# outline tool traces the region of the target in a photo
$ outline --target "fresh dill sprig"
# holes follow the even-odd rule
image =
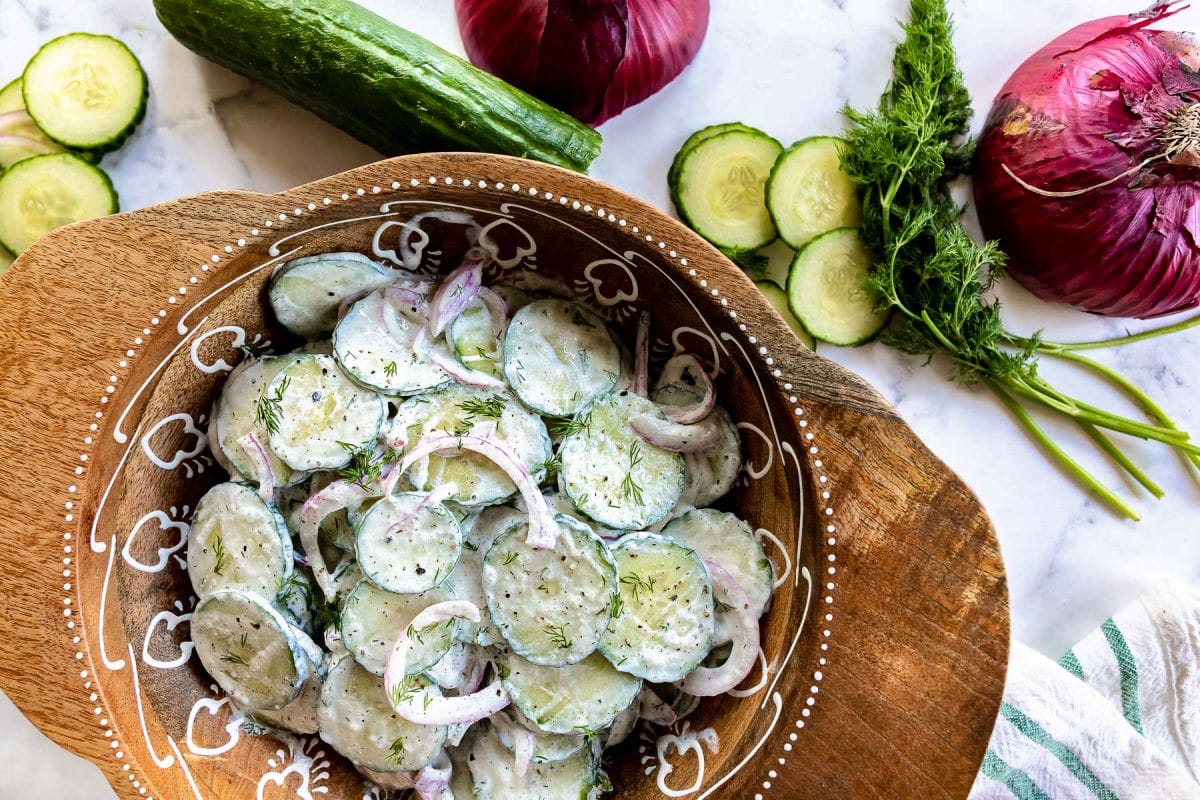
[[[505,566],[509,565],[517,559],[518,553],[514,551],[508,554],[503,562],[504,567]]]
[[[874,110],[845,109],[849,123],[841,166],[857,187],[863,210],[861,236],[877,257],[866,284],[881,310],[893,310],[893,319],[880,338],[885,343],[910,354],[946,357],[953,365],[955,379],[964,384],[983,384],[989,387],[1052,459],[1070,476],[1120,513],[1137,520],[1137,512],[1060,448],[1028,412],[1027,406],[1039,406],[1072,419],[1096,446],[1113,458],[1153,494],[1156,488],[1100,429],[1163,442],[1194,458],[1200,451],[1168,418],[1145,403],[1145,394],[1123,377],[1097,362],[1061,355],[1072,347],[1043,342],[1039,335],[1021,338],[1004,330],[998,301],[988,299],[988,293],[1003,273],[1005,257],[995,242],[976,243],[959,223],[963,208],[951,195],[950,182],[970,168],[974,145],[966,138],[972,107],[952,42],[952,22],[944,0],[911,0],[909,22],[894,55],[892,81]],[[1148,412],[1154,424],[1118,415],[1068,396],[1038,374],[1038,354],[1069,358],[1122,390]]]
[[[222,576],[226,557],[226,552],[224,546],[222,535],[216,535],[212,542],[212,550],[215,560],[213,568],[213,573],[218,576]]]
[[[638,505],[643,504],[644,500],[642,487],[636,481],[633,474],[634,469],[643,461],[643,453],[641,442],[635,439],[630,448],[629,457],[629,464],[626,475],[622,483],[622,490],[626,498]]]
[[[309,591],[309,586],[304,581],[297,577],[296,572],[278,581],[276,587],[276,603],[280,605],[285,605],[295,596],[295,592],[299,591],[307,602],[311,602],[311,595]]]
[[[548,459],[541,464],[540,469],[545,471],[546,479],[549,480],[562,469],[563,464],[561,452],[554,454]]]
[[[567,637],[566,632],[566,624],[556,626],[548,625],[544,627],[543,631],[554,645],[561,649],[570,649],[574,644],[572,640]]]
[[[460,437],[469,434],[480,417],[500,420],[504,413],[507,403],[504,397],[497,395],[490,395],[484,398],[471,398],[460,403],[458,407],[464,416],[459,420],[454,429],[454,435]]]
[[[234,664],[244,666],[248,666],[248,662],[239,654],[230,651],[222,655],[220,660],[225,663]]]
[[[291,377],[284,377],[272,395],[268,395],[265,390],[258,400],[255,413],[255,424],[261,426],[270,434],[276,434],[279,429],[282,413],[282,403],[283,397],[291,381]]]
[[[588,430],[591,423],[591,410],[586,413],[570,418],[555,420],[549,423],[550,432],[555,436],[561,438],[565,438],[579,434]]]
[[[613,619],[620,617],[623,611],[624,603],[623,599],[618,592],[614,597],[611,605],[610,616]]]
[[[389,749],[387,760],[392,763],[399,763],[403,758],[406,752],[406,745],[403,736],[399,736],[393,741]]]
[[[397,707],[413,698],[421,688],[420,679],[418,675],[407,675],[400,683],[392,686],[389,694],[389,698],[393,707]]]
[[[346,466],[338,470],[339,477],[364,487],[381,477],[383,467],[396,461],[399,457],[399,452],[391,450],[387,450],[381,453],[377,453],[368,447],[362,447],[339,441],[338,444],[350,455],[350,461]]]
[[[620,577],[620,584],[630,586],[634,602],[640,602],[639,591],[653,592],[656,581],[654,578],[644,579],[636,573],[628,573]]]
[[[395,377],[398,371],[398,366],[396,361],[392,361],[384,366],[384,372],[387,377]]]

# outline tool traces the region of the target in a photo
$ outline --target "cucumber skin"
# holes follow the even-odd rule
[[[153,0],[158,18],[172,35],[194,52],[263,84],[389,156],[408,152],[462,150],[498,153],[534,159],[583,172],[599,153],[602,136],[591,128],[408,31],[347,0]]]
[[[668,170],[668,186],[670,191],[672,202],[678,205],[676,201],[677,193],[676,189],[679,170],[686,155],[695,145],[706,139],[721,133],[737,130],[748,132],[762,132],[740,122],[730,122],[711,125],[696,131],[687,138],[676,154]]]
[[[797,263],[808,249],[827,237],[843,234],[847,231],[853,231],[857,233],[858,229],[850,228],[837,228],[812,238],[795,256],[789,266],[787,284],[784,291],[787,295],[789,310],[805,330],[813,337],[814,341],[844,347],[857,347],[872,342],[887,327],[892,315],[892,310],[888,311],[883,320],[877,328],[864,336],[854,340],[845,342],[829,342],[824,339],[817,338],[796,312],[791,300],[793,292],[792,283],[792,275]]]
[[[104,154],[118,149],[123,145],[139,126],[146,114],[149,94],[149,81],[139,59],[125,43],[114,37],[96,34],[69,33],[55,38],[42,45],[27,65],[33,63],[44,49],[64,38],[79,36],[90,36],[111,39],[127,51],[142,73],[143,79],[143,88],[137,112],[126,128],[111,139],[88,148],[79,148],[56,139],[39,125],[38,126],[46,137],[69,150],[74,154],[91,164],[98,164]],[[27,110],[29,105],[25,95],[27,83],[22,72],[22,98]]]

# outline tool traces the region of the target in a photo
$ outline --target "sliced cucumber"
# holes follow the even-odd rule
[[[316,734],[320,728],[317,718],[317,707],[323,686],[323,679],[313,672],[305,682],[298,697],[284,708],[276,710],[258,710],[250,712],[251,719],[270,728],[298,734]]]
[[[818,236],[796,254],[789,269],[787,291],[790,310],[815,339],[836,345],[851,346],[861,344],[875,337],[888,321],[890,313],[876,311],[876,299],[868,291],[865,284],[870,269],[877,259],[861,240],[856,228],[842,228]]]
[[[764,201],[764,186],[773,165],[783,149],[780,143],[760,130],[729,130],[701,141],[686,152],[678,170],[675,195],[679,212],[687,224],[718,247],[734,250],[754,250],[769,244],[777,235]]]
[[[364,516],[355,533],[355,550],[359,565],[369,580],[379,587],[398,594],[418,594],[438,586],[450,576],[458,562],[462,548],[461,532],[456,519],[441,503],[431,501],[425,493],[401,493],[379,499]]]
[[[473,782],[474,797],[478,800],[588,800],[597,782],[598,769],[589,750],[582,748],[566,759],[549,763],[535,762],[529,764],[523,775],[518,774],[512,752],[506,749],[493,730],[489,728],[477,737],[472,748],[468,762]]]
[[[815,342],[812,336],[803,326],[791,311],[789,306],[786,292],[774,282],[769,280],[758,280],[755,284],[768,302],[793,331],[799,341],[811,350],[815,348]]]
[[[260,405],[271,406],[266,415],[275,417],[275,425],[268,425],[270,448],[289,466],[297,470],[338,469],[347,465],[351,458],[351,449],[365,447],[377,439],[387,406],[379,395],[361,389],[345,377],[335,361],[329,356],[298,356],[275,376],[265,391]]]
[[[629,427],[629,420],[640,413],[665,417],[653,402],[630,392],[622,391],[599,400],[574,420],[571,433],[564,437],[558,449],[562,464],[559,474],[559,488],[584,514],[608,527],[626,530],[642,530],[664,518],[674,507],[682,495],[685,475],[684,457],[646,443]]]
[[[668,171],[668,186],[672,194],[672,201],[678,205],[675,195],[679,171],[685,157],[693,147],[701,142],[718,135],[732,131],[755,132],[755,129],[739,122],[712,125],[696,131],[687,138],[676,154]]]
[[[418,394],[446,383],[450,380],[444,371],[415,350],[419,322],[406,316],[384,295],[383,290],[376,290],[354,304],[337,325],[333,334],[334,351],[338,361],[348,374],[364,386],[392,395],[407,395]],[[439,341],[429,346],[442,350],[447,358],[452,358],[447,345]]]
[[[762,616],[773,592],[774,576],[773,568],[760,543],[747,523],[731,513],[706,508],[691,511],[672,521],[663,529],[662,534],[694,550],[701,559],[719,564],[732,575],[745,592],[757,616]]]
[[[845,146],[844,140],[834,137],[812,137],[795,143],[781,154],[775,163],[765,188],[766,204],[779,235],[791,248],[800,249],[817,236],[833,229],[859,226],[862,221],[862,213],[855,186],[841,167],[841,154]]]
[[[387,659],[397,639],[421,611],[433,604],[454,599],[448,591],[438,588],[420,594],[398,595],[377,587],[369,581],[364,580],[359,582],[343,603],[340,627],[346,647],[358,663],[373,674],[383,677]],[[408,664],[410,674],[420,672],[434,665],[446,654],[453,642],[454,622],[448,621],[420,634],[413,642]]]
[[[497,329],[497,321],[482,300],[476,299],[452,322],[448,332],[448,338],[460,362],[471,369],[497,377],[502,377],[502,348],[501,341],[504,335],[503,323]]]
[[[71,223],[115,213],[118,209],[117,195],[109,178],[103,171],[74,154],[60,153],[25,158],[0,175],[0,245],[18,255],[35,241],[53,230]]]
[[[125,44],[109,36],[81,33],[72,33],[54,39],[42,46],[27,65],[23,75],[23,95],[26,108],[41,130],[54,141],[74,149],[106,152],[116,148],[132,133],[145,114],[148,86],[145,74],[138,60]]]
[[[503,684],[516,708],[543,731],[562,734],[593,734],[605,729],[635,700],[641,689],[642,682],[639,678],[619,671],[600,654],[595,653],[579,663],[561,667],[538,666],[512,653],[500,653],[498,667]]]
[[[207,596],[197,605],[190,624],[195,650],[208,673],[237,704],[248,709],[281,710],[296,700],[311,672],[309,661],[286,622],[278,612],[257,595],[235,591],[220,591]]]
[[[317,713],[321,738],[357,765],[376,771],[388,773],[420,769],[432,762],[442,750],[447,736],[446,728],[408,722],[395,714],[389,702],[382,679],[359,666],[351,657],[343,657],[331,670],[324,685]],[[415,680],[417,690],[440,696],[440,690],[426,678],[419,676]]]
[[[503,373],[517,396],[532,409],[548,416],[570,416],[613,390],[619,378],[621,369],[620,351],[606,323],[583,307],[563,300],[543,299],[527,305],[515,314],[505,335]]]
[[[243,476],[254,475],[253,463],[241,441],[247,434],[254,433],[262,444],[268,444],[269,432],[265,418],[260,412],[265,390],[278,373],[294,362],[298,357],[289,355],[276,357],[249,357],[236,366],[229,375],[211,414],[210,432],[214,434],[219,450],[227,462]],[[268,446],[264,448],[277,485],[288,486],[304,475],[285,464]]]
[[[568,734],[548,733],[532,729],[533,725],[517,710],[511,708],[493,718],[495,733],[505,748],[515,751],[517,745],[516,734],[526,731],[531,735],[532,744],[531,759],[536,762],[545,763],[560,761],[570,757],[584,747],[588,739],[582,734]]]
[[[551,456],[550,439],[544,421],[506,393],[474,389],[453,383],[447,388],[409,399],[400,404],[388,430],[388,440],[405,443],[405,450],[415,446],[423,436],[434,432],[460,435],[468,433],[483,435],[505,446],[517,455],[525,468],[539,481],[545,476],[544,464]],[[409,468],[407,475],[418,489],[431,491],[438,486],[453,483],[457,488],[448,500],[472,507],[493,504],[513,496],[518,489],[499,466],[479,454],[465,452],[444,457],[435,455],[419,460]]]
[[[697,667],[711,649],[714,630],[714,606],[712,588],[706,569],[694,551],[663,536],[639,533],[625,536],[612,551],[618,566],[620,586],[620,603],[598,648],[617,669],[656,683],[668,683],[680,680]]]
[[[292,260],[281,266],[270,282],[268,297],[277,320],[286,328],[297,335],[310,340],[332,333],[337,323],[339,307],[348,298],[378,289],[395,281],[398,276],[395,271],[359,253],[329,253]]]
[[[192,519],[187,554],[188,574],[197,596],[202,599],[215,592],[225,590],[241,590],[272,598],[293,572],[293,550],[290,536],[283,520],[276,510],[262,501],[254,490],[242,484],[222,483],[211,488],[198,503]]]
[[[536,665],[563,666],[580,662],[594,651],[608,623],[617,585],[617,567],[605,543],[584,524],[566,515],[555,517],[559,533],[554,549],[536,549],[526,543],[527,525],[515,526],[496,539],[484,558],[482,576],[484,592],[492,619],[514,651]]]
[[[482,553],[472,549],[473,545],[464,539],[464,550],[457,565],[444,586],[453,594],[456,599],[471,602],[478,608],[483,609],[487,607],[487,600],[482,587]],[[464,619],[459,620],[457,637],[463,641],[487,647],[503,642],[503,636],[492,620],[489,614],[483,613],[479,623]]]
[[[15,260],[11,254],[0,245],[0,278],[4,275]]]
[[[6,169],[19,161],[38,155],[63,152],[64,148],[46,136],[31,119],[6,131],[5,143],[0,143],[0,169]],[[0,115],[18,111],[26,111],[22,91],[22,79],[18,77],[0,89]],[[9,141],[8,136],[15,137]]]
[[[292,625],[308,634],[313,633],[313,609],[316,589],[308,567],[294,567],[293,572],[278,585],[272,598],[275,606]],[[322,655],[318,653],[311,653],[314,665],[318,664]]]

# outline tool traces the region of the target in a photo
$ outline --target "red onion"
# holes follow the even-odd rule
[[[314,578],[327,599],[332,599],[336,593],[319,545],[319,528],[322,521],[331,514],[339,510],[361,502],[371,495],[369,491],[354,481],[340,480],[332,483],[308,499],[301,508],[297,533],[311,566]]]
[[[1147,27],[1175,12],[1168,3],[1143,13],[1090,21],[1060,36],[1027,59],[1007,81],[997,97],[976,152],[975,198],[983,231],[1010,255],[1009,272],[1038,296],[1104,315],[1151,317],[1182,311],[1200,303],[1200,73],[1200,49],[1188,35]]]
[[[472,62],[589,124],[597,125],[664,88],[695,58],[708,28],[709,0],[456,0],[455,5],[464,44]]]
[[[429,318],[433,338],[439,336],[452,321],[477,297],[482,286],[482,261],[472,259],[449,274],[437,290],[429,306]]]
[[[242,447],[248,458],[254,474],[249,476],[250,480],[258,484],[258,493],[261,499],[269,504],[273,504],[277,481],[266,450],[264,446],[255,433],[251,432],[240,438],[237,443]]]
[[[648,397],[649,391],[649,381],[648,377],[649,367],[649,339],[650,317],[649,312],[642,312],[639,318],[636,331],[635,352],[635,363],[633,392],[641,397]]]
[[[450,781],[452,774],[452,765],[447,754],[443,750],[431,763],[419,771],[413,786],[421,800],[455,800],[454,795],[450,788]]]
[[[665,366],[657,386],[661,388],[670,384],[688,385],[683,380],[686,375],[690,375],[695,385],[702,393],[701,399],[695,404],[687,406],[660,406],[670,421],[686,425],[699,422],[707,418],[715,407],[717,399],[713,383],[699,358],[692,354],[680,354],[670,359]]]
[[[729,628],[732,635],[732,649],[726,661],[721,666],[713,668],[699,667],[685,678],[681,687],[684,692],[699,697],[715,696],[736,688],[751,672],[757,662],[760,652],[758,619],[745,592],[735,578],[716,563],[705,560],[705,564],[713,584],[713,595],[732,607],[727,613],[731,618]]]
[[[720,443],[722,436],[722,430],[719,423],[714,420],[693,424],[680,424],[648,414],[640,414],[632,417],[629,421],[630,428],[642,439],[653,446],[673,452],[690,453],[708,450]]]

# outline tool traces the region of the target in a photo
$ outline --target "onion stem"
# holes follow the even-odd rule
[[[1079,422],[1080,426],[1086,435],[1106,454],[1138,483],[1153,495],[1157,499],[1161,499],[1166,493],[1102,432],[1095,426],[1089,423]]]
[[[1024,407],[995,380],[988,380],[987,384],[1037,443],[1059,463],[1061,468],[1071,477],[1091,491],[1114,511],[1134,521],[1140,521],[1140,515],[1114,492],[1101,483],[1052,440],[1030,415]]]

